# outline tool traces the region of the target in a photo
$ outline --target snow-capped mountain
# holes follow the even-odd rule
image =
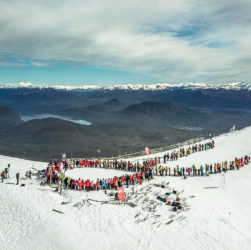
[[[67,85],[53,85],[39,84],[35,84],[28,82],[21,82],[17,84],[6,84],[0,85],[0,88],[33,88],[45,89],[51,88],[59,90],[111,90],[109,91],[118,90],[133,90],[137,91],[141,90],[148,91],[155,91],[175,88],[190,89],[214,89],[237,90],[251,90],[251,83],[243,82],[237,82],[221,84],[217,83],[213,84],[203,83],[204,82],[198,83],[191,82],[189,83],[180,83],[176,84],[166,83],[160,83],[145,85],[147,84],[123,84],[108,86],[86,85],[79,85],[75,86]]]

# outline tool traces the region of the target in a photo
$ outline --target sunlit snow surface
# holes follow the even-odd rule
[[[135,188],[136,191],[151,183],[169,182],[170,187],[180,190],[185,189],[180,198],[185,197],[191,209],[178,215],[186,218],[180,220],[176,220],[169,225],[165,225],[172,212],[168,210],[169,207],[163,204],[157,207],[156,215],[161,215],[155,220],[159,223],[153,224],[155,219],[151,217],[142,223],[135,223],[135,216],[139,213],[143,213],[141,204],[135,208],[123,205],[103,204],[96,202],[78,208],[73,205],[89,198],[99,200],[107,200],[108,198],[103,191],[89,193],[76,191],[64,191],[62,196],[45,186],[40,186],[34,176],[31,180],[21,180],[25,187],[15,185],[15,172],[20,171],[22,177],[27,170],[32,168],[41,169],[46,167],[48,163],[34,162],[8,157],[0,156],[0,171],[11,163],[11,178],[0,184],[0,249],[103,249],[151,249],[155,250],[166,249],[251,249],[251,164],[240,169],[226,172],[225,177],[220,174],[203,177],[191,177],[185,180],[179,177],[159,177],[150,182]],[[216,148],[205,152],[196,153],[189,157],[183,158],[176,162],[170,163],[170,165],[189,166],[193,164],[221,162],[225,160],[232,160],[235,156],[239,157],[251,153],[251,127],[215,138]],[[92,169],[87,168],[82,171],[89,172],[95,178],[103,175],[105,170],[97,170],[95,175],[91,173]],[[154,191],[165,191],[153,186],[153,192],[149,194],[155,200]],[[51,210],[56,209],[65,213],[59,214]],[[68,205],[60,205],[64,201],[69,201]],[[190,200],[190,196],[196,196]]]
[[[78,168],[71,170],[66,171],[66,176],[70,177],[74,179],[78,179],[78,178],[86,180],[86,179],[90,179],[92,181],[96,181],[98,177],[100,179],[107,178],[112,178],[115,176],[121,176],[126,174],[126,173],[130,174],[130,172],[120,171],[118,170],[98,168],[91,168],[81,167],[83,168]]]

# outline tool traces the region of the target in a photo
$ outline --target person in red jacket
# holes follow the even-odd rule
[[[133,185],[136,184],[136,174],[134,174],[132,178],[133,178]]]
[[[235,164],[237,169],[239,170],[239,162],[237,158],[235,158]]]
[[[86,187],[87,191],[90,191],[90,180],[88,179],[86,183]]]
[[[139,184],[142,185],[143,181],[143,175],[140,175],[139,180]]]
[[[75,191],[76,188],[76,182],[77,184],[76,180],[73,180],[72,182],[72,186]]]
[[[241,163],[241,167],[244,167],[244,158],[243,157],[240,159]]]
[[[78,184],[78,190],[81,191],[82,191],[82,179],[81,181],[79,177]]]
[[[130,184],[131,186],[133,182],[133,178],[131,174],[129,178],[130,180]]]
[[[99,180],[97,180],[96,185],[96,190],[99,191],[99,184],[100,184]]]

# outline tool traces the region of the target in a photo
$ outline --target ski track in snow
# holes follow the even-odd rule
[[[29,161],[0,155],[0,168],[1,172],[10,162],[10,178],[0,185],[0,249],[82,249],[87,248],[96,250],[111,249],[145,249],[159,250],[170,249],[204,249],[208,250],[219,249],[251,249],[251,195],[251,164],[238,170],[228,171],[225,176],[225,186],[222,174],[211,175],[207,177],[192,177],[185,180],[180,177],[157,177],[152,181],[146,182],[141,186],[136,186],[134,191],[144,193],[149,184],[164,182],[169,182],[170,188],[184,191],[180,196],[186,198],[191,210],[175,215],[175,220],[168,225],[164,224],[169,221],[169,216],[173,214],[165,204],[160,202],[155,212],[149,213],[143,210],[141,203],[135,208],[125,205],[102,204],[90,201],[89,207],[86,203],[81,207],[73,207],[73,205],[89,198],[96,200],[109,200],[103,191],[95,192],[64,191],[62,197],[47,186],[40,186],[35,177],[19,180],[26,185],[23,187],[15,185],[15,174],[18,170],[23,178],[26,171],[32,168],[45,169],[48,163]],[[190,167],[193,163],[197,166],[200,164],[220,162],[227,160],[233,160],[235,156],[239,157],[251,153],[251,126],[242,130],[219,136],[215,138],[216,146],[213,150],[199,152],[172,162],[168,162],[167,165],[173,167],[177,165],[186,167]],[[120,175],[120,171],[84,168],[71,171],[77,178],[80,170],[91,178],[104,177],[104,170],[109,175]],[[158,191],[162,192],[166,191],[152,185],[152,189],[146,196],[157,202],[153,194]],[[149,219],[141,223],[135,224],[135,216],[139,211],[143,218],[149,214]],[[61,205],[61,201],[71,201],[66,205]],[[57,213],[51,210],[56,209],[63,212],[64,214]],[[143,157],[130,159],[142,161]],[[184,220],[176,220],[180,216],[184,216]],[[161,215],[155,219],[151,215]],[[130,189],[125,192],[132,192],[131,187]],[[196,196],[190,200],[189,196]]]

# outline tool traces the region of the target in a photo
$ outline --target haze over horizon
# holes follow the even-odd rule
[[[70,5],[66,0],[59,2],[54,0],[39,2],[32,0],[19,1],[11,0],[1,0],[0,5],[0,24],[1,28],[0,45],[0,84],[7,84],[23,82],[57,85],[86,85],[141,84],[150,84],[164,82],[172,83],[191,82],[222,83],[237,82],[250,82],[251,76],[251,19],[250,14],[251,4],[249,0],[227,0],[204,2],[197,0],[179,0],[171,3],[161,0],[134,1],[130,0],[125,2],[112,0],[103,2],[99,0],[89,1],[72,0]]]

